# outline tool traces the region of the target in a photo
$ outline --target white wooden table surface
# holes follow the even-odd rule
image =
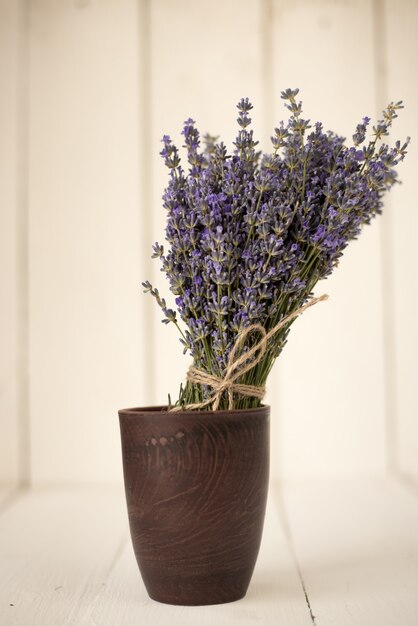
[[[292,626],[418,626],[418,482],[362,478],[331,481],[315,481],[272,486],[261,552],[246,599],[227,605],[208,607],[174,607],[155,603],[148,598],[137,569],[129,539],[123,489],[50,489],[16,492],[0,488],[0,626],[198,626],[227,626],[252,624]]]

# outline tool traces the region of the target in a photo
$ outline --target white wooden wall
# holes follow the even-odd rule
[[[416,237],[418,222],[415,171],[418,165],[418,89],[415,74],[417,51],[418,3],[414,0],[59,0],[0,0],[0,292],[0,482],[63,483],[113,483],[121,480],[117,408],[164,403],[169,391],[174,396],[188,366],[174,328],[162,326],[159,312],[149,297],[142,295],[141,280],[151,279],[168,295],[158,264],[150,261],[151,243],[162,239],[165,215],[160,199],[167,177],[159,155],[161,135],[168,133],[180,143],[181,122],[191,115],[202,130],[221,135],[230,145],[235,133],[235,103],[244,95],[254,101],[254,127],[267,149],[270,130],[285,114],[279,95],[287,87],[299,86],[307,115],[348,136],[364,114],[375,117],[389,100],[405,99],[406,107],[395,127],[394,136],[412,135],[413,142],[401,172],[403,183],[392,192],[384,217],[352,245],[333,277],[318,286],[317,293],[327,292],[332,297],[296,323],[270,381],[273,472],[281,476],[396,472],[418,473],[417,319],[418,315]]]

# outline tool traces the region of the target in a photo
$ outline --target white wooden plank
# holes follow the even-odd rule
[[[0,481],[18,481],[18,410],[17,387],[19,318],[18,313],[18,258],[19,236],[18,228],[19,196],[19,134],[20,112],[18,87],[20,75],[19,58],[20,27],[20,3],[11,0],[0,2],[0,134],[1,138],[0,149],[0,262],[0,343],[1,347],[0,366]]]
[[[418,473],[418,396],[416,355],[418,351],[418,328],[416,322],[418,315],[418,304],[416,234],[418,227],[416,175],[418,164],[418,121],[416,113],[418,104],[418,84],[414,78],[418,46],[416,34],[418,26],[418,4],[413,0],[403,0],[397,3],[383,2],[385,49],[386,91],[389,100],[405,100],[405,106],[395,123],[396,135],[403,138],[410,134],[412,140],[407,156],[400,169],[402,184],[395,187],[391,198],[393,219],[389,225],[393,261],[395,329],[396,396],[398,423],[398,457],[401,470],[410,473]]]
[[[27,495],[0,519],[0,571],[2,583],[0,590],[0,619],[9,626],[20,626],[29,622],[35,626],[52,626],[56,624],[84,626],[96,624],[125,626],[140,620],[141,624],[155,626],[167,622],[176,626],[200,623],[210,625],[214,619],[219,626],[238,623],[249,624],[259,622],[274,625],[307,626],[311,623],[305,599],[279,519],[277,507],[272,498],[269,503],[262,546],[250,589],[245,599],[235,603],[211,607],[174,607],[157,603],[148,598],[137,568],[131,544],[127,538],[126,509],[121,492],[82,490],[63,491],[39,490]],[[30,533],[27,525],[30,519]]]
[[[346,480],[288,485],[284,492],[284,500],[297,557],[317,626],[393,626],[398,623],[404,626],[416,626],[418,611],[418,501],[400,485],[393,480],[373,479]]]
[[[287,345],[276,366],[271,383],[279,382],[278,404],[274,408],[280,415],[282,430],[279,438],[284,476],[340,474],[382,470],[385,465],[385,441],[382,316],[382,281],[380,263],[379,227],[376,223],[363,231],[360,240],[352,243],[333,276],[317,285],[316,294],[329,293],[330,300],[305,314],[293,327]],[[373,49],[370,44],[373,34],[372,2],[353,0],[346,2],[323,0],[319,2],[285,0],[273,4],[273,28],[274,90],[277,102],[276,121],[288,117],[280,99],[280,91],[288,87],[299,87],[306,117],[323,122],[324,126],[350,138],[357,123],[366,114],[375,116]]]
[[[104,587],[109,572],[127,534],[127,523],[126,508],[121,491],[103,490],[90,491],[80,490],[57,491],[43,490],[28,493],[0,516],[0,622],[8,626],[21,626],[29,624],[36,626],[75,626],[81,624],[95,598]]]
[[[93,623],[102,626],[129,626],[139,621],[144,626],[155,626],[166,624],[173,626],[211,626],[215,623],[219,626],[232,626],[236,624],[250,624],[259,623],[274,626],[282,624],[299,626],[310,625],[311,621],[304,595],[287,543],[281,524],[273,494],[271,494],[267,511],[263,540],[255,571],[247,596],[238,602],[222,605],[203,607],[179,607],[160,604],[149,599],[139,574],[130,543],[126,545],[105,586],[92,607],[88,617],[77,622],[77,626],[87,626]]]
[[[59,623],[65,626],[130,626],[135,623],[152,626],[167,623],[177,626],[200,623],[207,626],[261,623],[270,625],[309,626],[312,621],[287,539],[279,519],[278,493],[271,492],[262,546],[253,579],[247,597],[236,603],[210,607],[174,607],[153,602],[147,596],[137,568],[127,530],[126,508],[122,491],[102,489],[38,490],[24,494],[0,516],[0,622],[8,626],[54,626]],[[341,480],[334,481],[291,482],[284,487],[284,504],[294,551],[317,626],[392,626],[400,623],[404,626],[415,626],[418,612],[418,539],[416,533],[418,518],[418,501],[412,492],[396,482],[381,479]]]
[[[93,482],[114,482],[121,479],[117,409],[137,405],[143,394],[146,357],[142,352],[141,338],[146,334],[141,309],[141,209],[139,205],[140,135],[138,4],[135,0],[100,2],[37,0],[31,3],[30,62],[31,69],[30,114],[30,325],[32,450],[34,483]]]
[[[248,96],[254,104],[253,127],[258,137],[263,136],[262,49],[262,0],[247,0],[244,9],[241,1],[215,2],[208,0],[156,0],[151,3],[152,117],[152,139],[150,149],[152,160],[152,196],[153,234],[148,251],[154,241],[164,242],[164,233],[166,213],[162,206],[161,196],[168,181],[167,171],[159,154],[162,136],[168,133],[179,148],[184,142],[181,133],[183,121],[190,117],[194,118],[202,135],[208,132],[221,138],[231,150],[236,131],[236,105],[240,98]],[[155,404],[167,403],[167,394],[177,397],[180,382],[184,381],[189,361],[183,354],[176,327],[162,327],[160,311],[156,305],[154,309],[155,331],[156,366]],[[168,284],[155,260],[153,276],[149,277],[172,305]]]

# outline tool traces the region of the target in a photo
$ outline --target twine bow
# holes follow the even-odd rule
[[[291,321],[297,317],[310,307],[321,301],[328,299],[328,295],[324,295],[314,298],[285,317],[268,332],[261,324],[254,324],[244,329],[238,336],[229,356],[227,366],[223,378],[208,373],[193,366],[188,369],[187,380],[192,383],[202,384],[211,387],[214,391],[210,398],[202,402],[173,407],[172,411],[201,409],[212,404],[212,410],[217,411],[224,391],[228,393],[228,409],[233,410],[233,394],[236,393],[242,396],[253,397],[261,400],[265,394],[265,387],[238,383],[235,381],[253,368],[262,358],[266,352],[269,339]],[[262,337],[248,351],[237,357],[236,355],[252,332],[258,332]]]

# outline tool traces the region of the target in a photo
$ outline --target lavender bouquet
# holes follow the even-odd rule
[[[387,134],[403,102],[390,103],[366,140],[370,119],[366,116],[354,131],[352,146],[346,145],[344,138],[332,132],[324,132],[322,124],[302,118],[302,103],[297,100],[298,90],[287,89],[281,95],[290,114],[287,123],[281,122],[274,132],[271,155],[259,152],[250,126],[252,105],[246,97],[238,103],[238,132],[233,153],[229,155],[224,143],[209,135],[203,136],[203,149],[193,119],[187,119],[182,132],[189,166],[187,173],[182,168],[178,150],[169,137],[164,135],[161,154],[169,171],[169,182],[163,197],[167,218],[166,237],[168,249],[157,243],[153,246],[153,257],[160,259],[177,306],[177,312],[167,307],[166,301],[148,281],[142,284],[155,298],[164,313],[163,323],[173,323],[179,330],[184,351],[192,356],[193,364],[173,408],[206,409],[248,408],[260,406],[268,376],[287,339],[291,324],[304,309],[323,298],[311,298],[316,281],[331,275],[349,241],[357,238],[363,227],[382,211],[382,198],[397,180],[396,166],[405,156],[409,138],[403,144],[399,141],[392,147],[381,141]]]

